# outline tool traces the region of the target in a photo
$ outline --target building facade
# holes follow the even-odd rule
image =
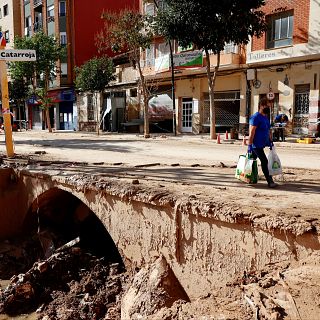
[[[73,86],[72,52],[69,44],[71,32],[70,4],[68,0],[64,1],[60,0],[21,0],[21,23],[22,36],[29,37],[40,31],[50,36],[54,36],[62,46],[66,47],[66,56],[62,61],[57,61],[56,68],[56,75],[49,84],[48,96],[53,100],[53,105],[50,109],[50,118],[52,127],[57,130],[73,130],[77,121],[77,110],[75,102],[75,94]],[[43,111],[37,102],[36,97],[32,97],[27,101],[29,126],[32,129],[45,129],[45,117]]]
[[[216,132],[234,131],[240,133],[247,133],[249,116],[258,110],[258,100],[265,95],[269,98],[272,111],[270,117],[272,123],[277,114],[284,113],[289,117],[289,131],[295,134],[302,135],[306,134],[313,135],[319,132],[319,117],[320,113],[319,104],[320,64],[320,27],[319,23],[320,7],[317,0],[290,1],[286,0],[277,1],[273,0],[267,0],[265,6],[261,9],[265,12],[268,29],[260,39],[254,37],[246,47],[227,44],[221,55],[221,62],[215,87]],[[175,114],[178,133],[203,133],[209,131],[209,107],[208,86],[205,61],[200,53],[190,48],[180,48],[177,43],[172,43],[175,60],[175,102],[176,110]],[[154,96],[149,103],[149,113],[152,113],[152,104],[159,106],[168,107],[173,105],[172,98],[170,91],[172,87],[169,63],[169,46],[160,38],[155,38],[153,44],[143,53],[141,62],[144,67],[144,74],[149,83],[150,90]],[[140,11],[146,14],[154,15],[156,10],[153,1],[140,1]],[[216,55],[211,55],[210,60],[210,66],[212,70],[216,65]],[[162,99],[163,95],[167,95],[167,99]]]
[[[121,124],[125,121],[126,113],[127,99],[130,103],[130,87],[133,85],[128,85],[127,81],[133,81],[136,89],[136,77],[131,77],[130,67],[124,54],[119,57],[114,59],[115,68],[121,60],[122,67],[116,68],[117,81],[113,83],[114,87],[110,90],[104,92],[86,93],[77,93],[78,127],[80,131],[96,131],[100,128],[106,131],[119,131]],[[101,16],[103,12],[120,12],[121,10],[128,9],[138,10],[139,6],[139,0],[98,1],[72,0],[71,10],[73,19],[72,26],[72,37],[73,41],[71,45],[74,58],[72,62],[73,66],[80,66],[89,59],[99,55],[95,43],[95,36],[104,28],[104,22]],[[111,50],[106,53],[110,58],[116,56]],[[123,60],[128,68],[123,68]],[[119,88],[118,83],[124,83]]]
[[[88,99],[79,99],[80,103],[76,103],[76,93],[73,85],[75,76],[74,72],[74,68],[80,66],[88,60],[99,54],[95,42],[95,36],[103,28],[103,22],[101,15],[103,11],[112,10],[120,10],[132,6],[132,1],[128,0],[111,1],[92,0],[94,1],[80,0],[17,0],[21,5],[21,34],[28,37],[35,33],[41,31],[58,39],[61,45],[66,47],[66,59],[57,62],[57,71],[56,76],[50,84],[49,95],[52,99],[54,104],[50,111],[50,115],[53,127],[57,130],[76,130],[81,123],[88,123],[97,122],[97,118],[89,121],[87,115],[92,113],[83,112],[83,108],[89,109],[92,107],[88,103]],[[28,100],[28,108],[29,124],[32,129],[45,129],[44,114],[34,98]],[[86,115],[87,118],[79,118],[80,115]]]
[[[13,41],[15,36],[21,36],[21,17],[20,2],[13,0],[0,0],[0,24],[1,30],[6,40],[7,44],[6,48],[9,49],[13,47]]]
[[[289,117],[290,129],[294,134],[306,134],[315,135],[319,130],[320,104],[319,100],[320,70],[320,26],[319,22],[320,12],[319,2],[315,0],[289,1],[284,0],[280,1],[268,0],[264,8],[269,28],[262,38],[252,40],[247,49],[247,60],[248,70],[247,77],[250,82],[253,108],[257,111],[257,104],[260,97],[267,94],[274,99],[270,99],[273,117],[278,114],[284,113]]]

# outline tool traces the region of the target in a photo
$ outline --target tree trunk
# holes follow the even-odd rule
[[[49,112],[50,104],[49,106],[47,102],[45,106],[45,111],[46,121],[48,129],[49,132],[52,133],[52,129],[50,120],[50,116]],[[44,82],[45,87],[45,91],[44,93],[45,99],[48,99],[48,94],[49,80],[48,73],[46,73],[45,76],[45,84]]]
[[[51,134],[52,133],[52,129],[50,121],[49,107],[47,105],[45,108],[46,123],[47,123],[48,130]]]
[[[141,84],[142,88],[143,96],[144,103],[143,101],[144,107],[144,137],[146,138],[150,138],[149,127],[149,121],[148,102],[148,97],[146,85],[144,76],[141,69],[140,60],[141,59],[137,58],[136,61],[138,68],[140,79]]]
[[[216,116],[214,98],[214,90],[217,74],[220,64],[220,51],[217,55],[217,65],[215,66],[213,76],[212,76],[210,68],[210,55],[208,49],[205,49],[206,58],[206,62],[207,66],[206,66],[208,82],[209,91],[210,111],[210,139],[216,139]]]
[[[99,137],[100,133],[100,116],[99,118],[100,111],[99,113],[100,109],[99,111],[100,108],[98,108],[98,96],[97,92],[93,92],[93,94],[95,97],[95,104],[97,116],[97,134]]]

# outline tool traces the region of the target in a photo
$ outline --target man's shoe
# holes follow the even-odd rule
[[[268,182],[268,187],[270,188],[274,188],[278,187],[278,184],[274,182],[270,182],[269,184]]]

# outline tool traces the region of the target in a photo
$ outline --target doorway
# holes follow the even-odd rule
[[[182,109],[181,128],[181,132],[186,133],[191,133],[192,131],[192,125],[193,105],[193,99],[191,98],[182,98]]]

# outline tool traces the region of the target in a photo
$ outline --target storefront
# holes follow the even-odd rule
[[[60,89],[58,90],[54,90],[48,91],[48,97],[52,100],[52,105],[49,110],[51,126],[57,130],[75,130],[77,121],[76,118],[77,115],[75,111],[76,109],[74,106],[75,98],[75,94],[73,89]],[[44,111],[41,107],[41,101],[40,103],[35,95],[27,100],[28,112],[29,128],[36,130],[42,130],[46,129],[45,116]]]

